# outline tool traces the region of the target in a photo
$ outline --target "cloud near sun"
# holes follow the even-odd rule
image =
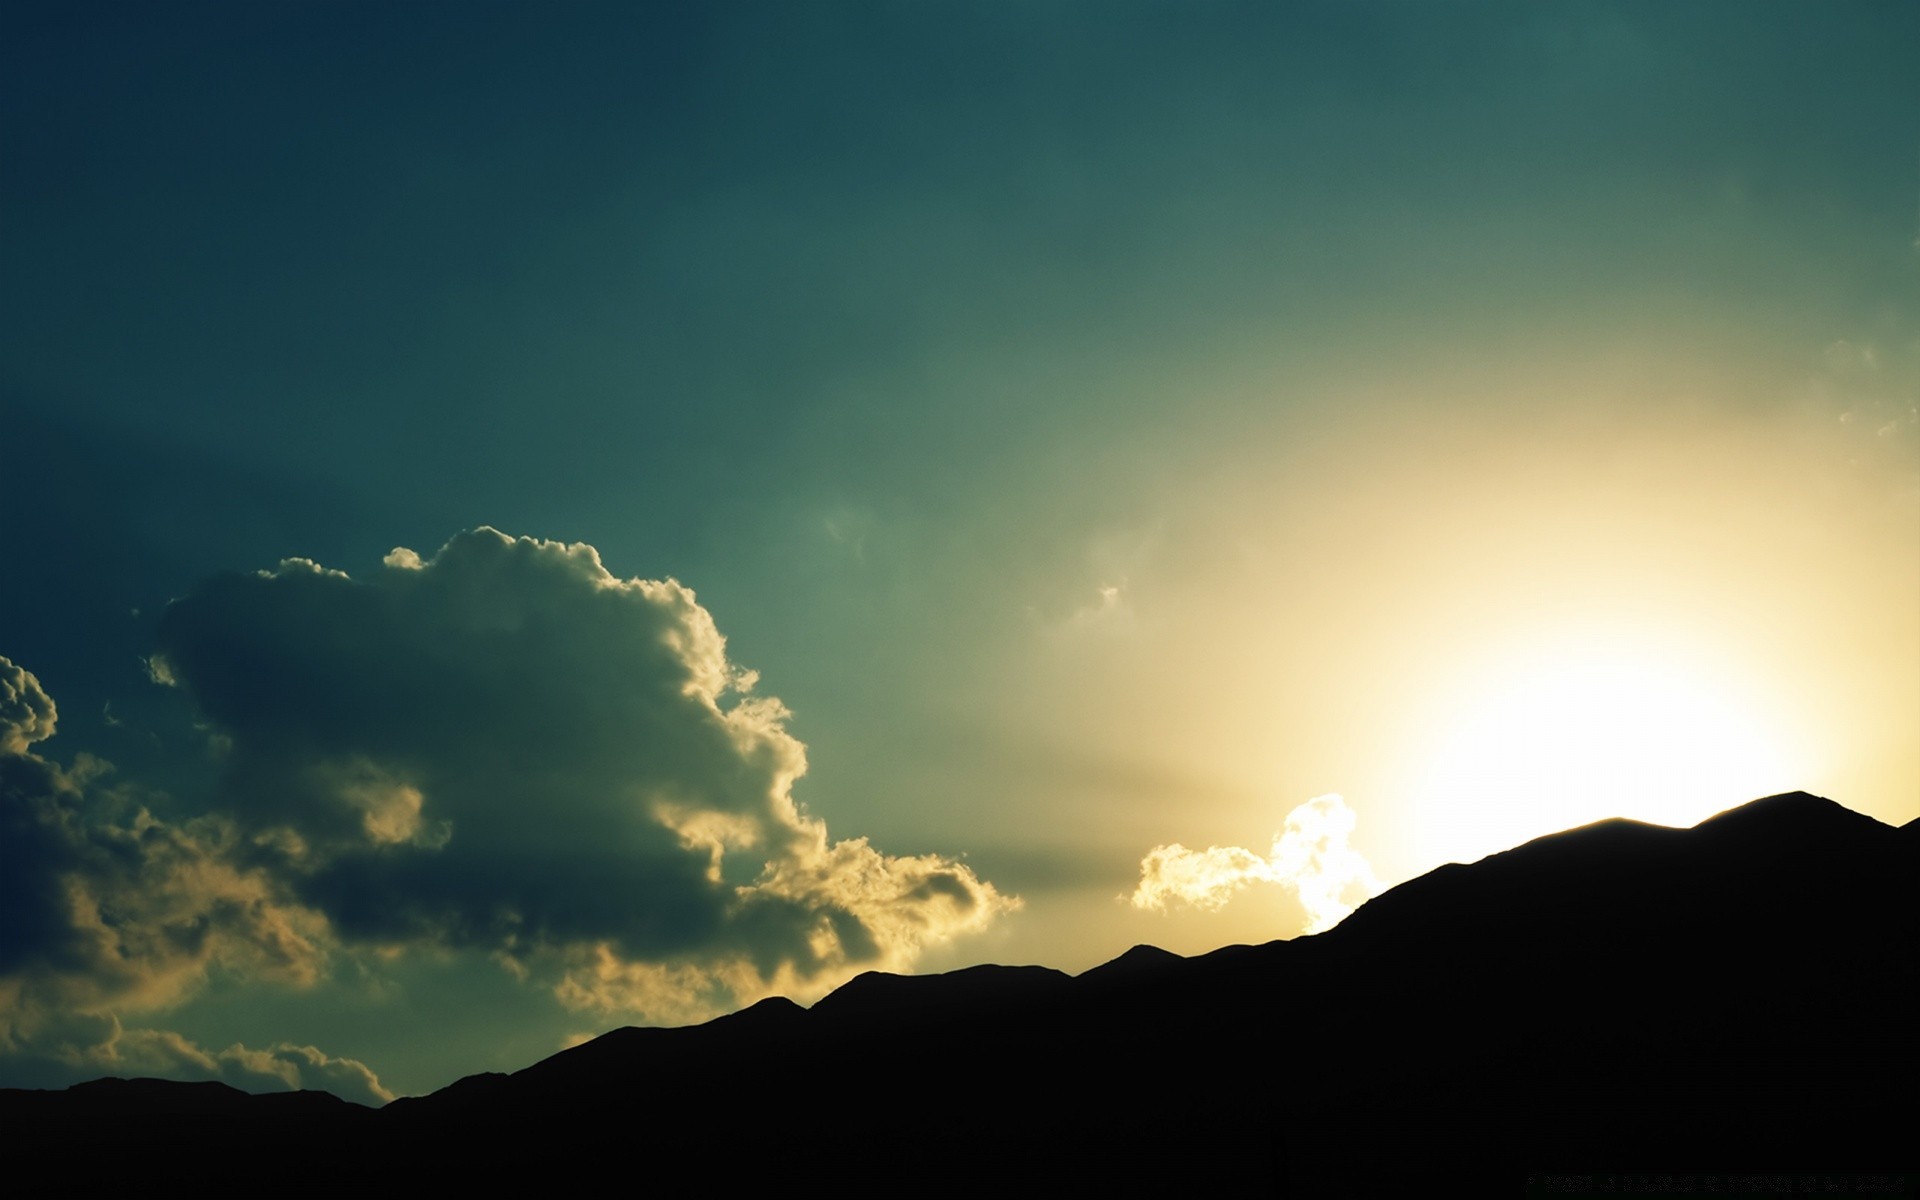
[[[0,847],[0,1050],[98,1058],[169,1053],[213,1076],[234,1071],[313,1080],[356,1069],[303,1046],[212,1054],[158,1031],[121,1031],[116,1014],[165,1008],[200,987],[213,963],[232,976],[303,986],[341,955],[432,949],[483,953],[568,1006],[663,1022],[694,1018],[774,992],[818,994],[864,968],[906,969],[924,947],[985,926],[1019,902],[943,856],[885,856],[861,839],[835,841],[791,796],[807,762],[779,700],[754,694],[755,676],[731,664],[711,616],[679,582],[614,578],[591,546],[514,538],[484,527],[455,537],[429,560],[400,548],[367,580],[294,558],[274,570],[214,577],[171,605],[160,621],[152,674],[191,699],[221,759],[221,783],[194,820],[170,826],[147,813],[134,786],[101,787],[105,766],[85,757],[66,769],[32,752],[54,729],[54,705],[31,675],[8,661],[0,675],[0,761],[6,836]]]
[[[1199,852],[1174,843],[1154,847],[1141,861],[1141,880],[1129,898],[1136,908],[1164,910],[1180,903],[1211,910],[1224,906],[1240,888],[1256,883],[1275,883],[1292,891],[1308,915],[1307,933],[1319,933],[1331,928],[1353,911],[1354,904],[1380,892],[1382,886],[1364,857],[1348,843],[1358,818],[1338,794],[1326,794],[1303,803],[1290,811],[1267,856],[1241,847],[1211,847]]]

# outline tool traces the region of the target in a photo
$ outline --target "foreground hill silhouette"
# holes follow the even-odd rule
[[[862,975],[808,1009],[776,998],[696,1027],[618,1030],[510,1075],[484,1074],[374,1112],[318,1095],[248,1097],[216,1084],[100,1081],[59,1092],[0,1092],[14,1162],[86,1163],[94,1180],[132,1182],[160,1162],[201,1183],[380,1190],[484,1181],[556,1188],[584,1169],[645,1181],[670,1166],[728,1194],[751,1185],[961,1181],[1036,1192],[1080,1182],[1131,1192],[1228,1184],[1260,1194],[1415,1194],[1430,1180],[1468,1175],[1515,1195],[1530,1175],[1627,1172],[1895,1172],[1914,1169],[1915,996],[1920,994],[1920,827],[1892,828],[1823,799],[1798,792],[1756,801],[1682,831],[1616,819],[1538,839],[1470,865],[1447,865],[1380,895],[1328,933],[1184,958],[1146,946],[1074,978],[1042,967],[981,966],[935,976]],[[113,1161],[88,1148],[133,1142],[135,1152]]]

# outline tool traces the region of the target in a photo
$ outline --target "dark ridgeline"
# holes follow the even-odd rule
[[[1528,1175],[1594,1172],[1898,1172],[1916,1167],[1914,998],[1920,995],[1920,825],[1895,828],[1798,792],[1754,802],[1682,831],[1617,819],[1542,838],[1471,865],[1447,865],[1374,899],[1329,933],[1185,958],[1144,946],[1075,978],[1041,967],[982,966],[935,976],[861,975],[808,1010],[778,998],[696,1027],[618,1030],[511,1075],[480,1075],[375,1112],[314,1095],[246,1097],[220,1085],[98,1082],[59,1093],[0,1092],[0,1114],[16,1174],[38,1162],[75,1178],[381,1190],[478,1182],[565,1188],[611,1171],[624,1185],[734,1193],[748,1186],[973,1183],[999,1190],[1191,1191],[1222,1184],[1264,1195],[1428,1194],[1436,1181],[1477,1176],[1484,1194],[1522,1195]]]

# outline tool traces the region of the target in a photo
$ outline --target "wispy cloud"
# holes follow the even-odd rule
[[[206,1048],[173,1031],[158,1029],[124,1029],[110,1016],[99,1022],[102,1037],[61,1045],[58,1057],[67,1065],[88,1074],[93,1072],[219,1081],[248,1091],[325,1090],[354,1102],[378,1107],[395,1097],[368,1066],[356,1059],[332,1056],[313,1046],[282,1042],[258,1049],[237,1042],[219,1051]]]

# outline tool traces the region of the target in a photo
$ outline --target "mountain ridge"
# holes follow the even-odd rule
[[[430,1174],[421,1146],[486,1149],[494,1175],[537,1174],[540,1138],[630,1139],[632,1127],[683,1152],[728,1156],[730,1128],[716,1118],[778,1079],[806,1103],[753,1135],[773,1161],[788,1161],[854,1129],[864,1170],[941,1172],[1004,1182],[1031,1167],[1099,1174],[1118,1185],[1164,1179],[1175,1163],[1190,1175],[1261,1178],[1277,1194],[1331,1194],[1358,1169],[1381,1187],[1439,1173],[1507,1180],[1538,1169],[1884,1169],[1896,1164],[1912,1130],[1874,1096],[1882,1080],[1917,1066],[1914,1026],[1901,1001],[1920,975],[1916,839],[1819,796],[1787,792],[1726,811],[1685,830],[1615,819],[1537,838],[1471,864],[1448,864],[1382,893],[1328,932],[1186,958],[1144,945],[1073,977],[1046,967],[987,964],[929,976],[864,973],[806,1009],[778,996],[697,1026],[618,1029],[510,1074],[481,1074],[374,1111],[253,1120],[289,1138],[328,1128]],[[101,1092],[95,1085],[65,1106],[0,1092],[0,1115],[58,1138],[79,1109],[136,1114],[157,1092]],[[1241,1089],[1274,1054],[1284,1063],[1282,1094]]]

